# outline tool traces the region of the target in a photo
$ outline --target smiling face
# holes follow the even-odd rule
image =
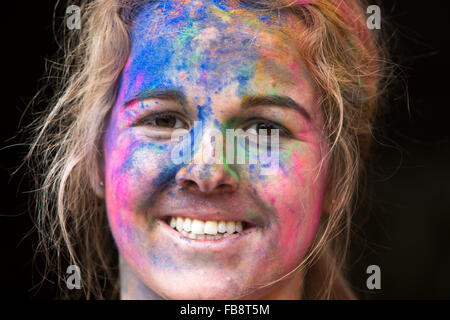
[[[322,161],[327,145],[322,133],[322,122],[317,93],[300,56],[284,31],[288,27],[275,22],[275,17],[253,15],[248,11],[231,9],[216,1],[166,1],[147,5],[136,18],[132,34],[132,50],[123,72],[118,97],[111,115],[104,142],[106,204],[110,226],[121,256],[122,297],[142,297],[152,292],[171,299],[234,298],[238,297],[257,298],[273,296],[286,282],[262,289],[258,287],[275,280],[291,271],[302,261],[315,236],[321,213],[327,166]],[[190,163],[174,163],[172,154],[178,143],[170,138],[176,129],[186,129],[202,145],[211,144],[209,133],[213,130],[248,129],[279,129],[279,164],[262,176],[260,165],[227,163],[209,164],[194,161],[200,151],[194,148]]]

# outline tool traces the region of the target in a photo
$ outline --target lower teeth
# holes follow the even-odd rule
[[[191,239],[206,240],[217,240],[228,236],[232,234],[229,233],[217,233],[216,235],[204,234],[195,234],[191,232],[187,232],[183,230],[180,233],[184,236]]]

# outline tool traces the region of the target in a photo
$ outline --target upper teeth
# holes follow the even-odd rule
[[[187,218],[179,217],[171,217],[170,222],[170,226],[176,229],[180,232],[184,231],[186,232],[190,232],[197,235],[216,235],[219,233],[226,234],[224,233],[231,234],[235,232],[241,232],[243,229],[243,223],[240,221],[204,221],[196,219]]]

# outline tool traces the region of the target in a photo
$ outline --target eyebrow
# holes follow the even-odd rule
[[[126,101],[123,105],[124,108],[127,108],[133,101],[140,100],[152,98],[164,100],[174,101],[178,102],[182,106],[186,106],[187,102],[186,96],[180,90],[174,89],[168,89],[153,88],[149,89],[146,89],[140,92],[132,98]]]
[[[305,108],[296,102],[291,98],[287,96],[281,95],[246,95],[243,99],[241,106],[243,108],[249,108],[257,106],[266,105],[270,105],[289,108],[296,110],[298,112],[309,121],[311,121],[311,116]]]
[[[241,104],[241,108],[244,109],[265,105],[269,105],[294,109],[309,121],[311,121],[311,117],[307,110],[288,96],[280,95],[245,95],[242,100]],[[167,89],[153,88],[151,89],[147,89],[140,92],[135,96],[123,104],[124,108],[128,107],[133,101],[153,98],[178,102],[182,106],[187,106],[187,99],[185,95],[182,91],[175,89]]]

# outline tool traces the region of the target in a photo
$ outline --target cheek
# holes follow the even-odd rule
[[[140,234],[144,234],[151,225],[151,221],[147,220],[148,215],[144,211],[154,194],[162,183],[161,177],[171,171],[170,167],[170,151],[167,145],[150,143],[141,135],[129,133],[124,133],[118,136],[111,136],[113,142],[107,147],[105,168],[106,188],[106,202],[109,221],[118,244],[128,241],[138,241]]]
[[[314,149],[298,145],[293,148],[281,150],[279,166],[276,172],[263,178],[254,177],[253,183],[261,198],[272,207],[278,217],[273,228],[278,229],[274,232],[279,234],[278,241],[285,263],[297,263],[300,256],[304,255],[311,244],[316,232],[321,213],[322,199],[324,185],[322,176],[324,173],[319,174],[317,169],[320,164],[320,153]]]
[[[147,184],[152,181],[157,172],[157,163],[155,154],[152,149],[156,147],[149,144],[130,134],[123,134],[113,140],[114,142],[106,153],[106,177],[108,186],[110,191],[106,196],[112,196],[111,200],[115,202],[121,200],[126,201],[122,205],[136,206],[135,199],[140,197],[139,191],[141,190],[142,186]],[[130,201],[126,202],[127,198]]]

